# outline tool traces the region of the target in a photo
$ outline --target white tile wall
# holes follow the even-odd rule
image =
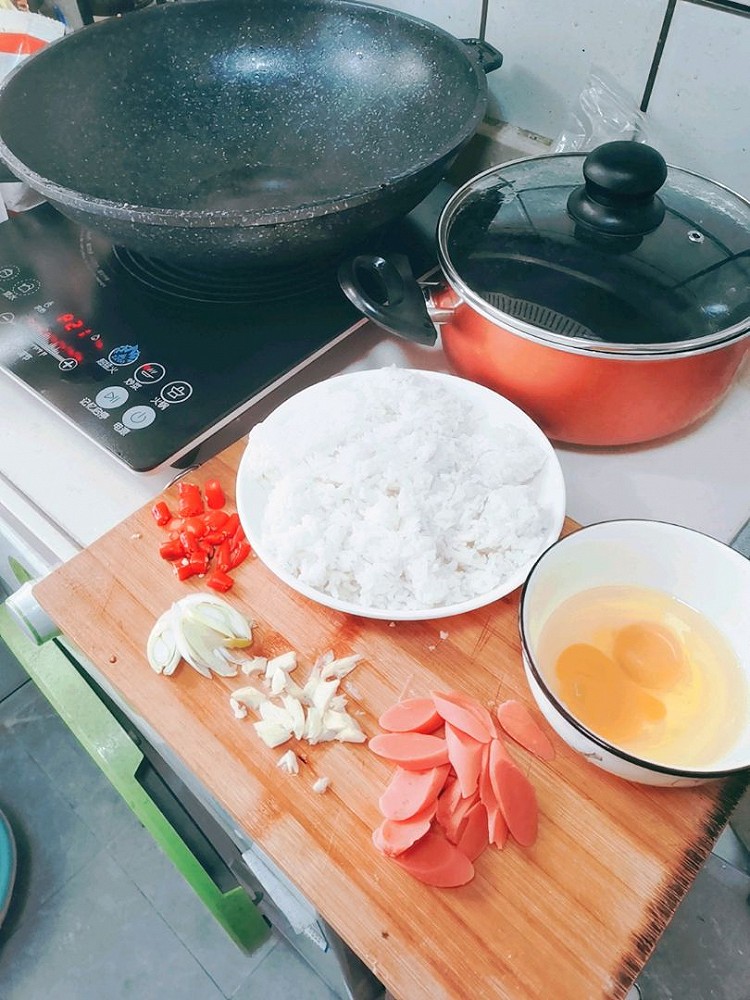
[[[568,124],[573,110],[593,68],[602,67],[631,97],[635,108],[641,101],[667,7],[667,0],[489,0],[487,39],[504,53],[504,66],[488,77],[492,96],[488,116],[554,140]],[[709,175],[750,197],[750,17],[678,0],[646,117],[647,137],[670,161]],[[482,0],[391,0],[385,5],[432,21],[459,37],[478,34]],[[735,0],[749,8],[750,0]]]
[[[668,0],[490,0],[487,39],[505,54],[504,66],[488,79],[497,99],[503,120],[554,139],[565,126],[569,110],[586,83],[593,65],[604,66],[632,96],[637,107],[645,85]]]
[[[750,18],[706,7],[700,7],[682,0],[677,5],[649,106],[648,115],[651,140],[669,161],[707,174],[750,198]]]

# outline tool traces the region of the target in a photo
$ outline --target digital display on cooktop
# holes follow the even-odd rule
[[[113,246],[106,238],[82,229],[46,204],[0,224],[0,366],[82,432],[136,472],[146,472],[168,463],[186,464],[198,443],[239,414],[262,392],[324,350],[363,319],[339,288],[335,262],[314,259],[287,267],[248,271],[200,271],[152,260]],[[435,223],[451,188],[442,184],[420,207],[364,249],[407,252],[419,274],[433,264]]]

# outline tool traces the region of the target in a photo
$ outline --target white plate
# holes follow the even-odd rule
[[[420,375],[441,381],[449,390],[484,410],[488,425],[513,425],[523,430],[544,452],[547,459],[541,472],[539,503],[551,511],[551,526],[547,536],[527,563],[516,570],[491,591],[463,602],[447,606],[413,610],[373,608],[339,600],[300,581],[276,562],[273,552],[266,550],[261,529],[270,486],[254,474],[252,458],[246,448],[238,470],[236,493],[237,510],[246,535],[255,553],[276,576],[297,592],[322,605],[357,616],[382,620],[422,620],[449,617],[485,606],[505,596],[523,584],[538,556],[559,538],[565,516],[565,487],[561,467],[551,444],[537,425],[519,408],[492,390],[460,377],[421,370]],[[363,384],[375,374],[382,376],[382,369],[340,375],[311,386],[285,401],[266,420],[266,424],[296,420],[302,428],[319,413],[321,403],[342,380]]]

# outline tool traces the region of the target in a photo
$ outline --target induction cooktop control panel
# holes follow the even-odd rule
[[[201,301],[149,288],[122,266],[111,243],[84,231],[46,205],[0,225],[0,365],[61,415],[135,471],[145,472],[172,461],[248,405],[262,390],[318,352],[362,318],[340,291],[333,272],[316,277],[315,288],[301,296],[290,289],[290,297],[236,301],[236,279],[222,302],[222,276],[201,275],[200,281],[216,301]]]

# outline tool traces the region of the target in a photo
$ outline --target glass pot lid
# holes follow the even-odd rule
[[[573,350],[643,355],[684,353],[713,348],[750,331],[750,203],[721,185],[684,169],[667,166],[660,154],[642,143],[610,142],[589,153],[565,153],[519,160],[494,167],[465,184],[446,205],[437,231],[441,263],[448,279],[465,299],[496,322],[526,336]]]

